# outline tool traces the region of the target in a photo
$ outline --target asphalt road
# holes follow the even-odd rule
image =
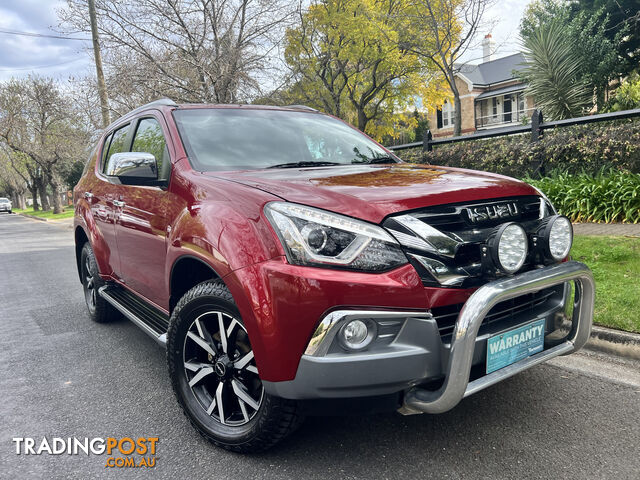
[[[93,324],[87,317],[74,262],[72,230],[16,216],[0,215],[0,478],[109,478],[154,476],[166,478],[310,478],[411,479],[416,478],[487,479],[591,478],[640,479],[640,364],[587,352],[543,364],[464,400],[455,410],[438,416],[421,415],[405,417],[395,414],[372,416],[309,418],[299,431],[275,449],[260,455],[242,456],[217,449],[202,439],[191,427],[176,404],[167,376],[164,351],[126,319],[107,325]],[[155,469],[105,469],[105,456],[41,455],[16,455],[12,437],[33,437],[39,442],[42,437],[159,437]]]

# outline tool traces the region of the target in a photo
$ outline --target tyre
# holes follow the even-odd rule
[[[98,289],[106,283],[100,278],[96,258],[90,245],[87,241],[82,248],[80,261],[81,273],[81,277],[85,299],[90,318],[95,322],[100,323],[106,323],[118,317],[117,311],[103,298],[98,293]]]
[[[221,281],[207,281],[194,287],[186,293],[178,303],[171,316],[167,337],[167,362],[174,392],[183,411],[192,424],[206,439],[220,447],[240,453],[251,453],[265,450],[283,439],[297,427],[302,419],[296,402],[269,395],[265,392],[256,365],[248,335],[231,294]]]

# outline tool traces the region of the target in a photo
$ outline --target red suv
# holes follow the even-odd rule
[[[74,192],[77,265],[91,319],[104,323],[120,312],[166,348],[169,371],[177,400],[196,429],[217,445],[243,453],[268,448],[293,430],[307,413],[396,410],[402,413],[439,413],[453,408],[462,398],[549,358],[579,350],[590,336],[595,285],[588,267],[568,259],[573,230],[567,217],[558,215],[543,194],[527,184],[503,176],[451,168],[408,164],[345,122],[303,106],[181,105],[162,99],[133,111],[106,128]]]

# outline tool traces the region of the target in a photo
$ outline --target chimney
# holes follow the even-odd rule
[[[484,38],[482,42],[483,52],[483,63],[491,61],[493,53],[495,53],[495,43],[492,38],[492,36],[489,32]]]

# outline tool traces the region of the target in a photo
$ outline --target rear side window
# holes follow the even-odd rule
[[[125,125],[117,130],[111,135],[110,134],[111,139],[106,157],[103,162],[103,174],[106,170],[106,168],[109,158],[115,153],[120,153],[126,151],[126,144],[127,136],[129,129],[129,125]]]
[[[166,180],[168,177],[169,166],[170,162],[165,138],[160,125],[156,119],[152,118],[144,118],[139,121],[134,138],[131,150],[133,152],[143,152],[150,153],[154,155],[158,164],[158,171],[159,179]]]

